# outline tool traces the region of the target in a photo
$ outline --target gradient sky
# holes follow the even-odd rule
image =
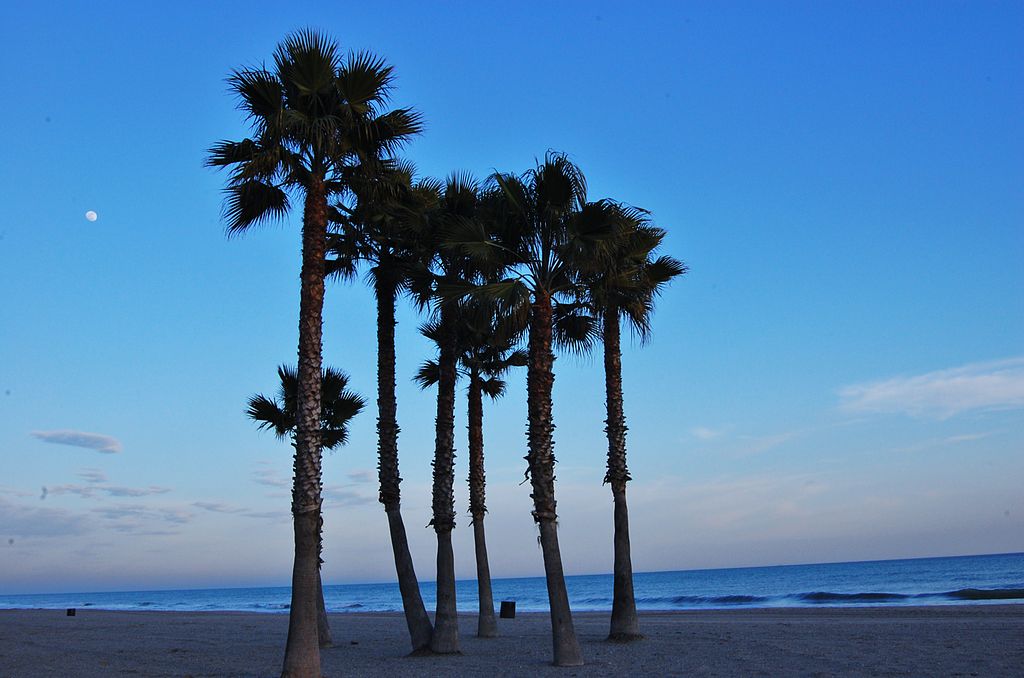
[[[610,197],[647,208],[668,233],[666,252],[686,261],[692,271],[669,289],[656,310],[653,341],[624,354],[634,568],[638,571],[1020,551],[1024,543],[1024,12],[1021,2],[640,3],[542,3],[7,3],[0,11],[4,205],[0,223],[0,593],[286,584],[291,571],[290,447],[257,430],[242,416],[247,395],[275,389],[275,365],[295,359],[299,244],[295,220],[228,241],[219,217],[224,176],[201,167],[206,147],[246,133],[224,81],[231,68],[267,60],[284,33],[307,25],[327,30],[347,49],[373,49],[395,65],[399,79],[393,102],[421,110],[427,129],[407,150],[422,173],[522,171],[549,148],[567,152],[588,175],[591,198]],[[569,574],[611,571],[611,493],[604,487],[603,384],[599,358],[561,357],[556,363],[556,452],[563,561]],[[351,444],[325,459],[327,583],[394,580],[384,512],[377,502],[373,406],[353,424]],[[510,397],[486,409],[491,569],[496,577],[543,574],[525,484],[525,379],[513,377]],[[406,304],[398,325],[400,449],[405,517],[419,575],[433,578],[434,535],[427,527],[434,401],[409,380],[429,351]],[[372,299],[363,285],[332,285],[325,314],[325,361],[350,372],[354,388],[374,402],[375,332]],[[466,515],[464,405],[459,389],[457,575],[473,577],[472,539]]]

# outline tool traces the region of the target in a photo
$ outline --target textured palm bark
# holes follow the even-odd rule
[[[473,522],[478,587],[479,607],[477,637],[482,638],[492,638],[497,637],[497,623],[495,613],[487,553],[485,530],[483,516]]]
[[[437,601],[433,633],[430,646],[431,651],[436,654],[459,654],[459,650],[455,587],[454,560],[451,530],[437,531],[437,576],[436,581]]]
[[[319,525],[318,544],[318,575],[317,579],[318,599],[318,610],[317,614],[318,634],[318,643],[320,648],[332,647],[333,643],[330,631],[330,626],[325,604],[322,581],[323,549],[323,515],[321,510]]]
[[[289,625],[282,676],[290,678],[319,678],[321,674],[317,622],[319,571],[319,542],[321,515],[321,440],[320,429],[323,308],[327,213],[326,192],[322,181],[315,178],[308,187],[304,206],[298,353],[298,378],[292,509],[294,524],[295,545]]]
[[[529,449],[527,456],[534,504],[533,516],[539,527],[551,616],[554,662],[558,666],[578,666],[583,664],[582,653],[574,629],[564,577],[557,534],[557,520],[554,484],[553,420],[552,415],[553,364],[552,341],[552,308],[550,296],[537,291],[532,305],[529,333],[528,385]]]
[[[433,463],[433,518],[431,522],[437,535],[437,583],[436,610],[430,650],[439,654],[451,654],[459,651],[454,562],[451,534],[455,524],[454,491],[454,415],[457,368],[456,335],[452,308],[444,304],[441,309],[441,332],[438,363],[439,369],[436,422],[435,453]]]
[[[432,634],[432,626],[423,603],[400,509],[400,476],[398,463],[397,440],[399,432],[395,391],[395,307],[396,285],[379,276],[375,285],[378,312],[378,466],[380,486],[379,500],[384,506],[388,520],[397,576],[413,652],[428,650]]]
[[[485,480],[483,426],[483,397],[480,376],[475,368],[471,371],[468,393],[469,491],[469,503],[474,535],[479,607],[477,637],[488,638],[497,637],[497,630],[487,552],[484,524],[486,510],[485,501]]]
[[[333,642],[323,594],[322,573],[318,572],[317,584],[318,596],[317,621],[318,630],[318,644],[320,648],[332,647]]]
[[[603,320],[604,364],[605,371],[607,416],[605,429],[608,439],[607,469],[605,482],[611,485],[614,504],[614,526],[613,601],[610,627],[609,640],[623,642],[642,638],[640,633],[634,593],[629,536],[628,513],[626,498],[626,485],[630,478],[626,461],[626,427],[622,392],[621,345],[618,309],[613,306],[605,310]]]
[[[406,531],[400,510],[386,510],[397,576],[407,625],[414,654],[428,653],[432,634],[432,626],[423,604],[410,550]]]

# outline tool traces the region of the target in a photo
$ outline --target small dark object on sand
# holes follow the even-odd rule
[[[71,617],[76,616],[76,609],[74,608],[67,608],[66,613],[67,616]]]
[[[507,619],[515,618],[515,610],[516,602],[514,601],[505,600],[501,602],[500,613],[500,618],[509,618]]]

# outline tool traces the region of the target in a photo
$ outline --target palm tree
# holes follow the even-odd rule
[[[472,266],[469,258],[457,248],[449,246],[448,236],[451,231],[475,226],[478,218],[478,184],[469,174],[456,173],[449,176],[443,183],[425,180],[418,183],[419,190],[432,198],[430,208],[420,213],[423,218],[413,221],[418,227],[414,233],[420,245],[421,260],[410,279],[410,285],[421,307],[433,306],[436,318],[428,325],[431,337],[439,347],[436,364],[437,406],[435,452],[433,463],[432,523],[437,537],[437,603],[431,649],[436,653],[459,652],[454,557],[451,534],[455,525],[454,490],[454,425],[455,393],[460,350],[459,341],[461,309],[459,300],[440,294],[437,289],[464,283],[483,273]]]
[[[528,315],[528,470],[534,504],[533,517],[538,524],[550,605],[555,665],[572,667],[584,663],[573,625],[558,542],[555,493],[552,407],[554,310],[560,298],[575,296],[581,265],[599,251],[615,232],[605,203],[587,203],[584,175],[565,155],[549,152],[543,163],[522,175],[496,174],[490,179],[498,198],[490,202],[490,237],[485,239],[470,226],[452,235],[451,240],[480,262],[504,261],[508,268],[504,280],[482,286],[471,294],[493,300],[510,315]]]
[[[328,199],[347,190],[352,169],[392,151],[420,129],[419,116],[405,108],[382,114],[393,77],[391,68],[378,58],[362,52],[342,60],[336,43],[316,32],[307,30],[287,36],[275,49],[274,66],[235,70],[228,81],[254,134],[241,141],[220,141],[210,149],[207,166],[231,168],[224,210],[229,235],[241,233],[258,224],[288,215],[291,196],[303,199],[302,252],[299,323],[297,412],[292,503],[295,543],[289,627],[282,676],[320,676],[316,603],[321,496],[320,381],[322,358],[322,327]]]
[[[369,264],[368,276],[375,295],[377,308],[378,466],[380,487],[379,498],[387,515],[397,577],[414,654],[430,650],[433,627],[422,600],[402,516],[398,451],[398,433],[395,371],[396,360],[395,351],[396,301],[399,293],[407,290],[410,271],[417,261],[417,244],[410,239],[408,219],[422,211],[424,196],[412,186],[413,168],[407,164],[388,162],[371,176],[357,175],[353,188],[354,205],[341,202],[334,204],[331,215],[336,229],[329,237],[329,251],[334,258],[328,264],[332,273],[343,278],[353,278],[361,264]]]
[[[614,504],[614,552],[613,601],[609,640],[624,642],[641,638],[634,597],[625,484],[631,479],[626,462],[626,425],[623,403],[620,334],[620,320],[624,320],[643,342],[650,336],[653,302],[672,279],[685,273],[687,269],[683,263],[669,256],[652,258],[665,237],[665,231],[650,224],[647,213],[639,209],[617,204],[613,209],[620,233],[609,253],[590,261],[584,276],[584,303],[598,319],[603,343],[606,396],[606,431],[608,439],[607,469],[604,482],[611,485]]]
[[[321,383],[322,404],[320,417],[321,421],[320,433],[324,449],[331,450],[346,443],[348,436],[348,423],[365,405],[363,398],[347,389],[348,376],[332,367],[325,367],[322,372]],[[258,422],[259,430],[272,430],[279,439],[290,437],[294,446],[297,408],[298,378],[295,368],[283,365],[278,368],[280,384],[276,398],[270,398],[259,393],[249,398],[246,413],[249,418]],[[322,519],[318,550],[318,640],[321,648],[332,645],[328,619],[324,602],[320,569],[323,563],[322,554]]]
[[[501,378],[510,368],[527,365],[526,351],[513,349],[522,331],[509,330],[507,322],[496,314],[496,309],[478,304],[462,304],[458,320],[458,348],[459,374],[468,378],[467,393],[468,397],[469,505],[473,526],[478,588],[479,611],[477,636],[483,638],[496,637],[497,630],[484,526],[486,512],[483,423],[483,394],[495,400],[504,394],[507,385]],[[441,370],[437,361],[427,361],[421,367],[415,379],[425,389],[440,382]],[[420,331],[440,345],[442,335],[437,322],[426,324]]]

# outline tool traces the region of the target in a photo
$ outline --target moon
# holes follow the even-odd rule
[[[95,222],[98,218],[98,214],[93,210],[89,210],[85,214],[86,219],[91,222]]]

